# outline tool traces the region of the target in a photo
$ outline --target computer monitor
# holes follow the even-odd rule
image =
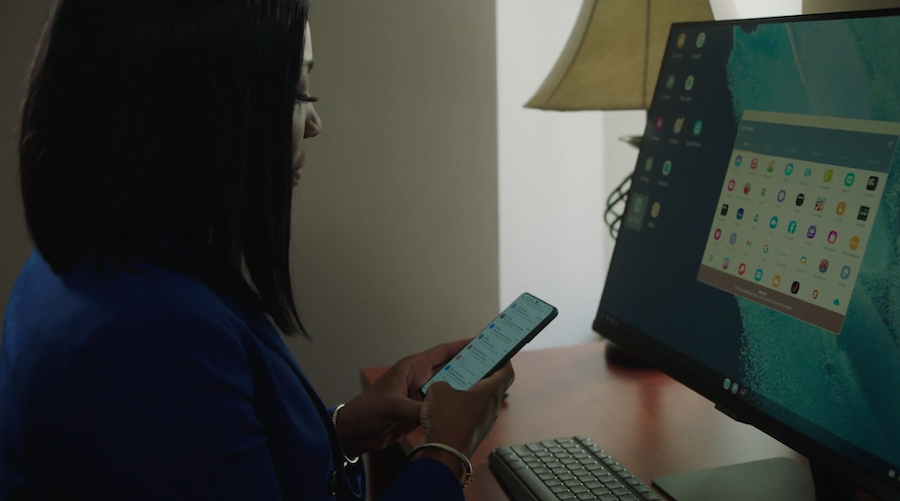
[[[882,499],[900,499],[900,183],[897,148],[900,137],[900,10],[767,19],[677,24],[672,27],[608,277],[593,329],[626,351],[639,355],[707,398],[726,414],[755,426],[807,457],[816,476],[836,482],[816,490],[848,493],[860,487]]]

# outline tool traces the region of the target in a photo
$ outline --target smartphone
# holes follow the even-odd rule
[[[501,367],[542,330],[557,316],[558,312],[556,308],[528,293],[523,293],[507,308],[503,311],[461,351],[456,355],[434,376],[422,386],[421,391],[424,395],[434,382],[445,381],[457,390],[466,390]]]

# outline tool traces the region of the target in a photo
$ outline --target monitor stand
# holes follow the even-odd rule
[[[759,500],[774,501],[847,501],[856,499],[856,489],[852,484],[829,472],[813,467],[813,474],[789,458],[776,458],[709,469],[694,471],[654,478],[652,482],[676,501],[755,501]]]

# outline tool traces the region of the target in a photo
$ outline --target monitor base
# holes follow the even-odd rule
[[[782,457],[709,469],[694,471],[654,478],[652,482],[676,501],[717,501],[725,499],[732,501],[754,501],[763,499],[767,501],[843,501],[855,499],[856,490],[853,485],[826,471],[814,475],[791,459]]]
[[[642,359],[619,347],[606,338],[606,344],[604,354],[607,363],[623,367],[633,368],[654,369],[656,368],[647,363]]]

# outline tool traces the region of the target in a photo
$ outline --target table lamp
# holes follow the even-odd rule
[[[676,22],[713,20],[713,14],[708,0],[584,0],[582,7],[570,37],[557,62],[537,92],[525,106],[529,108],[560,111],[603,110],[648,110],[652,99],[671,25]],[[608,197],[605,219],[612,237],[616,238],[621,215],[627,196],[630,175]],[[636,147],[640,146],[641,136],[627,136],[620,139]]]

